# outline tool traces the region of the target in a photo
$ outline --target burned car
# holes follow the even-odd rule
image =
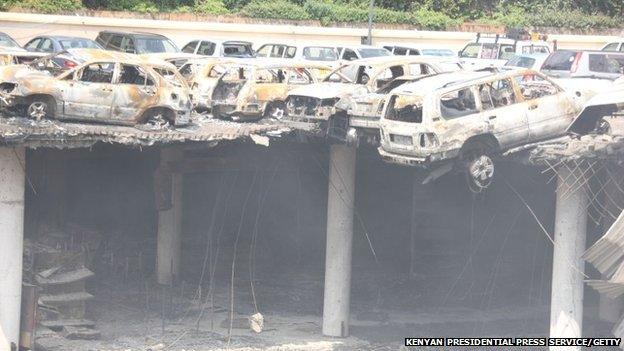
[[[217,82],[213,90],[211,105],[213,116],[219,118],[229,118],[233,120],[252,120],[267,117],[282,118],[286,105],[285,101],[289,91],[298,87],[317,82],[319,77],[330,69],[325,65],[309,62],[301,62],[290,60],[264,60],[260,59],[252,62],[227,65],[226,69]]]
[[[464,171],[472,191],[480,191],[489,185],[494,174],[493,157],[504,151],[526,144],[557,137],[563,135],[574,120],[580,109],[570,95],[544,75],[530,70],[518,70],[501,73],[481,72],[459,72],[426,77],[416,82],[403,85],[391,93],[380,120],[381,144],[378,150],[383,159],[389,162],[413,166],[436,167],[446,163]]]
[[[37,53],[22,51],[5,51],[0,53],[0,66],[20,65],[24,64],[28,64],[42,57],[47,56],[47,54],[41,53]]]
[[[173,65],[165,63],[152,63],[133,56],[123,59],[107,59],[91,60],[71,70],[55,75],[35,71],[28,74],[23,74],[11,81],[1,81],[0,100],[3,106],[35,120],[50,118],[127,125],[134,125],[150,121],[178,125],[183,125],[189,123],[191,108],[188,86]]]
[[[211,108],[212,94],[213,90],[219,79],[226,71],[228,65],[243,62],[244,60],[228,58],[210,57],[190,60],[179,69],[180,74],[185,78],[191,90],[192,101],[194,109],[200,112],[209,111]]]
[[[459,63],[455,63],[448,67],[442,65],[440,58],[417,56],[388,56],[352,61],[334,70],[321,82],[292,90],[288,95],[287,102],[287,123],[301,129],[318,131],[322,134],[344,140],[348,125],[347,111],[352,105],[351,97],[362,96],[382,88],[396,78],[408,75],[417,77],[446,71],[461,69]]]
[[[144,57],[142,58],[149,59],[162,60],[172,64],[178,68],[179,68],[183,65],[190,60],[200,58],[203,56],[198,55],[180,52],[173,52],[175,53],[166,52],[164,53],[154,53],[140,54],[139,56]]]
[[[348,96],[342,104],[348,106],[347,111],[348,125],[346,131],[345,141],[348,143],[356,143],[362,138],[366,140],[371,144],[378,144],[379,140],[379,121],[386,99],[387,94],[398,87],[407,83],[414,82],[424,77],[441,72],[454,72],[459,71],[463,68],[456,59],[441,60],[430,66],[434,68],[430,75],[411,76],[404,76],[398,77],[375,91],[361,95]]]

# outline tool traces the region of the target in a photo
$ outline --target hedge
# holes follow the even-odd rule
[[[600,6],[587,3],[582,6],[572,6],[572,0],[558,0],[558,5],[541,0],[378,0],[374,12],[374,23],[401,24],[416,26],[423,29],[440,30],[450,29],[468,20],[511,27],[553,27],[582,30],[591,30],[623,27],[619,17],[604,15],[597,11],[612,14],[624,11],[624,0],[603,0]],[[43,13],[69,12],[83,8],[105,9],[121,11],[154,12],[162,11],[189,12],[218,15],[233,14],[253,18],[295,20],[319,20],[323,26],[337,22],[350,23],[366,23],[368,19],[368,0],[171,0],[0,0],[0,10],[7,10],[14,6],[33,10]]]
[[[266,1],[256,0],[249,3],[242,8],[239,14],[246,17],[270,19],[301,20],[306,20],[310,19],[309,14],[305,11],[303,7],[285,0],[270,0]]]

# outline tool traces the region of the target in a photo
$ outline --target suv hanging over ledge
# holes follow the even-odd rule
[[[529,70],[517,70],[502,73],[480,72],[458,72],[423,78],[416,82],[403,85],[390,93],[380,121],[381,137],[380,154],[385,161],[406,165],[428,167],[451,161],[454,166],[466,172],[471,190],[478,192],[490,185],[494,172],[493,157],[510,148],[563,135],[581,109],[571,96],[542,74]]]

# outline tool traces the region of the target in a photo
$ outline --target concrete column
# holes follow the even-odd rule
[[[183,174],[176,171],[171,165],[172,162],[178,161],[182,161],[183,154],[180,150],[165,148],[161,150],[161,162],[159,171],[167,180],[162,183],[162,186],[170,187],[170,189],[162,189],[170,198],[170,204],[167,209],[163,209],[158,212],[157,256],[157,281],[161,284],[169,284],[179,275],[180,267],[180,261],[182,250],[181,234],[182,230],[182,203],[183,181]]]
[[[20,322],[22,275],[23,235],[24,213],[25,173],[25,148],[18,148],[0,147],[0,350],[10,350],[11,344],[18,346]]]
[[[327,233],[324,296],[323,321],[322,333],[327,336],[344,337],[349,335],[350,292],[354,205],[355,171],[356,149],[345,145],[330,145],[330,153],[328,196]]]
[[[617,323],[622,316],[622,307],[624,307],[624,300],[621,296],[614,299],[604,294],[600,294],[600,299],[598,303],[598,317],[605,322]],[[614,183],[618,180],[607,177],[607,180],[612,180],[606,184],[604,191],[605,195],[602,200],[602,202],[605,206],[606,210],[613,214],[614,216],[618,216],[622,210],[620,206],[624,203],[620,189],[621,185]],[[603,221],[601,236],[609,230],[614,221],[610,216]],[[610,168],[611,174],[618,174],[616,170]]]
[[[581,256],[585,249],[586,242],[587,210],[588,198],[584,189],[578,185],[583,182],[576,179],[581,176],[581,170],[571,171],[564,165],[558,169],[558,189],[556,199],[556,211],[554,241],[553,266],[551,300],[550,337],[581,337],[582,333],[583,305],[583,282],[584,262]],[[551,350],[580,350],[580,347],[551,347]]]

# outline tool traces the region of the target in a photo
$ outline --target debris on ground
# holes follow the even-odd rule
[[[252,315],[251,315],[249,319],[250,329],[257,333],[263,332],[262,331],[264,327],[264,318],[262,314],[260,313],[256,313]]]

